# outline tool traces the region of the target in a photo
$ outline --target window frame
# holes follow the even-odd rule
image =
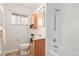
[[[11,24],[13,25],[28,25],[29,20],[28,19],[29,19],[27,15],[23,15],[15,13],[11,13]],[[25,17],[27,18],[27,20],[26,24],[24,23],[25,24],[22,23],[22,19],[20,18]],[[15,20],[15,22],[13,22],[12,17],[14,15],[16,19]],[[18,19],[19,20],[21,20],[17,22],[16,20],[17,20],[17,16],[21,17]],[[18,22],[19,22],[19,23],[18,24]]]

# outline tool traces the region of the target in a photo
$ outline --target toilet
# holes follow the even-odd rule
[[[26,56],[30,55],[30,43],[25,43],[27,44],[20,44],[19,46],[20,54],[21,56],[24,55],[28,55]]]

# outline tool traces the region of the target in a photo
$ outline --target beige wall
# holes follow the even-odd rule
[[[26,9],[25,7],[14,4],[5,4],[5,25],[4,25],[6,32],[6,47],[5,52],[12,51],[13,50],[17,50],[19,45],[19,43],[17,39],[18,38],[20,38],[24,44],[25,43],[26,43],[30,41],[29,34],[29,25],[12,25],[11,22],[11,12],[14,12],[26,15],[29,15],[27,11],[27,7]]]

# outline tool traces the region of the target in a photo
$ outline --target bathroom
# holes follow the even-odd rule
[[[41,55],[45,55],[45,47],[44,49],[45,45],[45,35],[46,25],[45,23],[46,19],[45,21],[46,17],[46,4],[42,3],[0,3],[0,55],[3,56],[18,56],[18,55],[22,56],[20,55],[25,56],[32,56]],[[37,49],[37,46],[40,48],[40,47],[44,47],[41,49],[42,53],[41,54],[39,49]],[[36,43],[33,42],[38,42],[36,46]],[[42,46],[40,45],[41,43],[42,45]],[[39,42],[39,47],[38,45]],[[27,48],[27,52],[26,50]],[[24,53],[25,51],[25,55]]]
[[[79,56],[79,35],[78,37],[79,33],[79,3],[0,3],[0,55],[3,56]]]

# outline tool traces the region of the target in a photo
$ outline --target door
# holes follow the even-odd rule
[[[37,41],[36,39],[35,46],[35,55],[38,56],[45,56],[45,39],[38,39]]]

